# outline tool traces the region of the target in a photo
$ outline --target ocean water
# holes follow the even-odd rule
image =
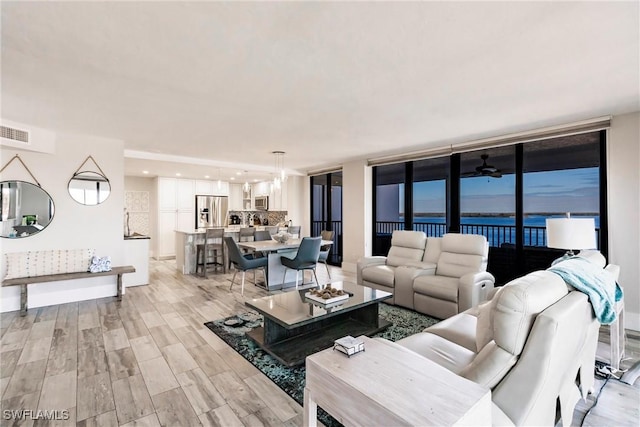
[[[462,232],[485,235],[491,246],[499,247],[503,244],[515,244],[515,238],[516,234],[514,217],[496,216],[475,216],[471,217],[461,217]],[[524,246],[546,246],[546,218],[560,218],[565,216],[561,214],[556,215],[530,215],[524,218]],[[445,217],[418,217],[414,219],[415,229],[419,229],[424,231],[429,235],[440,235],[445,232],[444,226],[445,222]],[[600,224],[600,220],[599,216],[585,216],[573,215],[574,218],[594,218],[596,229],[599,233]],[[442,224],[442,226],[428,227],[421,227],[417,224]],[[405,217],[399,216],[398,222],[403,222]]]
[[[515,217],[491,216],[474,216],[472,217],[461,217],[461,224],[493,225],[500,226],[515,226]],[[546,218],[559,218],[565,215],[531,215],[524,218],[524,223],[525,227],[546,227]],[[414,223],[430,223],[445,224],[445,217],[414,217]],[[600,220],[599,216],[584,216],[584,218],[594,218],[596,228],[599,228],[600,224]],[[404,216],[399,216],[398,221],[400,222],[404,221]],[[583,216],[574,215],[573,218],[582,218]]]

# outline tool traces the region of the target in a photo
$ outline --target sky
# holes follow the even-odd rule
[[[543,172],[533,172],[524,174],[524,213],[564,212],[579,213],[591,213],[599,211],[599,172],[597,167],[568,170],[562,170]],[[515,209],[515,175],[511,174],[498,178],[481,177],[463,178],[461,182],[461,209],[463,213],[513,213]],[[445,211],[445,182],[441,181],[422,182],[414,185],[414,212],[442,213]],[[402,193],[400,191],[399,206],[401,212],[403,206]]]

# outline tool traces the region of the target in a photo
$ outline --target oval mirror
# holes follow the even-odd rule
[[[10,238],[27,237],[39,233],[51,223],[54,215],[54,206],[53,201],[49,194],[39,186],[24,181],[1,181],[0,186],[0,217],[2,229],[1,237]]]
[[[75,201],[84,205],[97,205],[103,202],[109,197],[111,190],[109,180],[103,175],[97,172],[83,171],[74,174],[68,185],[68,192]]]

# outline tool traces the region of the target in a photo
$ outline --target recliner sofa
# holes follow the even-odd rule
[[[587,296],[567,285],[560,276],[550,271],[535,271],[494,290],[491,300],[447,319],[418,333],[393,343],[380,338],[375,338],[391,345],[404,347],[429,359],[458,375],[490,388],[492,392],[493,409],[492,413],[493,425],[555,425],[557,413],[561,415],[563,426],[571,423],[576,402],[592,389],[599,325]],[[589,253],[584,255],[601,268],[606,264],[601,254]],[[619,267],[610,265],[605,268],[617,279]]]
[[[394,297],[386,302],[415,310],[442,319],[449,317],[475,306],[484,301],[496,282],[492,274],[486,271],[488,258],[488,242],[484,236],[478,235],[449,233],[440,238],[426,236],[423,232],[415,231],[397,230],[392,233],[392,244],[387,256],[366,257],[359,260],[357,266],[357,282],[362,285],[394,293]]]

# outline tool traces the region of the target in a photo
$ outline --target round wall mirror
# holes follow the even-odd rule
[[[103,175],[97,172],[83,171],[74,174],[68,185],[68,192],[75,201],[84,205],[97,205],[103,202],[109,197],[111,190],[109,180]]]
[[[0,211],[1,237],[10,238],[16,238],[27,237],[39,233],[51,223],[54,215],[54,205],[51,196],[39,186],[24,181],[1,181],[0,186]]]

